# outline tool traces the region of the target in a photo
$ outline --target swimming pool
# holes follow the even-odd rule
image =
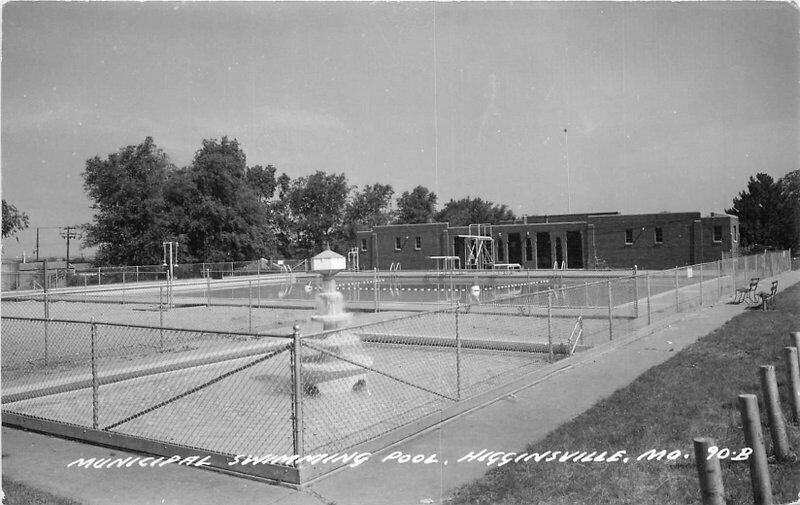
[[[551,283],[549,279],[480,278],[424,277],[369,278],[365,277],[337,277],[337,290],[342,293],[345,302],[364,302],[368,301],[414,303],[467,303],[471,301],[488,301],[533,293],[547,290]],[[209,297],[213,300],[228,299],[250,299],[263,301],[276,300],[296,300],[313,301],[321,291],[320,277],[309,276],[283,282],[264,284],[254,280],[247,286],[213,287],[208,293],[205,288],[180,292],[180,296],[193,297]]]

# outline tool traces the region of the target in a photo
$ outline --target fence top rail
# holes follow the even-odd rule
[[[216,335],[241,336],[264,338],[276,338],[289,339],[293,338],[293,334],[278,334],[243,332],[201,329],[165,327],[106,322],[101,322],[81,320],[55,319],[33,318],[7,316],[3,315],[0,319],[5,320],[17,320],[55,323],[59,323],[106,326],[166,331],[209,334]]]

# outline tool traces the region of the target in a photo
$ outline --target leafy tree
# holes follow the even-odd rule
[[[268,202],[273,196],[277,185],[277,181],[275,177],[276,168],[270,164],[265,167],[257,165],[248,169],[246,173],[246,182],[250,188],[254,190],[259,199],[264,202]]]
[[[99,246],[95,262],[99,264],[152,264],[161,262],[162,243],[167,233],[168,224],[165,217],[166,208],[163,193],[164,184],[168,173],[174,169],[166,154],[158,148],[151,137],[147,137],[141,144],[124,147],[102,159],[98,156],[88,160],[83,175],[85,189],[93,203],[95,213],[92,223],[85,225],[85,242],[87,246]]]
[[[327,243],[335,250],[342,239],[341,231],[347,199],[350,189],[344,174],[327,174],[321,170],[311,175],[293,180],[284,196],[288,212],[288,234],[296,248],[308,255],[321,251]]]
[[[392,220],[391,201],[394,191],[391,185],[385,185],[377,183],[373,185],[368,185],[361,191],[357,191],[347,205],[345,213],[343,233],[346,239],[352,242],[356,237],[356,231],[361,228],[371,228],[372,226],[389,224]]]
[[[445,204],[444,208],[436,214],[436,222],[448,222],[452,226],[466,226],[470,224],[483,223],[498,224],[503,221],[513,220],[515,217],[512,211],[505,205],[497,205],[479,198],[466,197],[459,200],[451,200]]]
[[[29,224],[29,218],[27,214],[18,210],[14,205],[9,203],[5,200],[2,200],[2,237],[15,236],[21,231],[28,228]]]
[[[793,230],[791,242],[793,249],[800,249],[800,170],[796,170],[787,174],[778,181],[787,204],[790,214],[790,218],[793,223]]]
[[[429,223],[434,221],[435,209],[437,198],[436,194],[421,186],[417,186],[410,192],[406,191],[398,199],[397,204],[398,208],[397,223],[402,224]]]
[[[259,168],[248,171],[244,152],[240,149],[238,141],[224,137],[219,141],[212,139],[203,141],[202,148],[196,152],[192,165],[184,169],[169,179],[167,194],[173,233],[176,239],[186,246],[186,253],[188,261],[239,261],[269,256],[275,252],[275,238],[268,219],[268,207],[263,200],[269,193],[269,171]],[[248,175],[251,171],[254,175],[248,180]]]
[[[773,247],[782,248],[791,247],[791,241],[793,234],[790,206],[780,184],[776,183],[770,175],[763,173],[759,173],[754,177],[750,177],[746,191],[741,191],[733,201],[733,208],[726,209],[726,213],[737,216],[740,224],[740,235],[743,246],[751,248]]]

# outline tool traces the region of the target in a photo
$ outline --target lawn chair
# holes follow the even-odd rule
[[[756,297],[757,289],[761,278],[751,278],[749,286],[745,287],[737,288],[735,293],[734,302],[732,303],[741,303],[747,300],[749,302],[756,303],[759,301]]]
[[[776,280],[771,282],[771,288],[769,292],[759,292],[757,295],[761,301],[760,306],[761,310],[764,311],[768,308],[775,309],[775,300],[777,291],[778,281]]]

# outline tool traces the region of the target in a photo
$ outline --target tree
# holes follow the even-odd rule
[[[2,200],[2,237],[5,238],[11,236],[15,236],[21,231],[28,228],[29,224],[29,218],[27,214],[18,210],[14,205],[9,203],[5,200]]]
[[[394,191],[391,185],[384,185],[376,182],[374,185],[368,185],[361,191],[356,191],[346,207],[343,232],[346,239],[351,242],[356,239],[356,231],[361,228],[370,228],[377,225],[386,225],[392,221],[391,201]]]
[[[347,199],[350,189],[344,174],[328,174],[318,171],[312,175],[295,179],[284,196],[288,212],[288,232],[295,247],[309,255],[322,250],[327,242],[334,249],[340,248],[340,242],[343,237],[341,231]]]
[[[87,246],[99,246],[95,262],[100,265],[111,264],[128,264],[147,265],[161,262],[162,244],[167,232],[166,208],[163,194],[164,184],[169,172],[174,169],[166,154],[158,148],[151,137],[147,137],[141,144],[124,147],[102,159],[98,156],[88,160],[83,174],[85,190],[92,201],[95,214],[92,222],[86,225],[85,242]]]
[[[778,182],[790,213],[790,218],[793,223],[793,227],[792,238],[790,242],[792,249],[800,249],[800,170],[796,170],[787,174],[782,178]]]
[[[429,223],[434,221],[434,216],[437,197],[435,193],[431,192],[426,188],[422,186],[417,186],[410,192],[406,191],[400,197],[397,202],[398,210],[397,223],[402,224]]]
[[[261,201],[266,202],[272,199],[277,185],[277,181],[275,177],[276,168],[270,164],[265,167],[257,165],[248,169],[247,170],[245,179],[247,184],[256,194]]]
[[[449,222],[450,226],[465,226],[480,223],[498,224],[503,221],[508,221],[516,219],[513,212],[504,205],[496,205],[488,201],[484,201],[480,198],[476,198],[467,197],[459,200],[451,200],[445,204],[444,208],[436,214],[436,222]]]
[[[793,233],[790,208],[786,196],[782,190],[781,185],[775,182],[772,177],[764,173],[759,173],[754,177],[750,177],[746,191],[741,191],[733,201],[733,208],[726,209],[726,213],[737,216],[739,220],[741,241],[743,246],[751,248],[761,248],[765,247],[790,248]]]
[[[240,148],[237,140],[223,137],[219,142],[215,139],[203,140],[202,148],[197,151],[191,166],[180,171],[169,179],[166,191],[170,213],[171,230],[175,239],[186,246],[185,254],[189,261],[240,261],[269,256],[275,253],[275,237],[268,218],[268,206],[264,200],[270,195],[269,171],[258,167],[248,170],[244,153]]]

